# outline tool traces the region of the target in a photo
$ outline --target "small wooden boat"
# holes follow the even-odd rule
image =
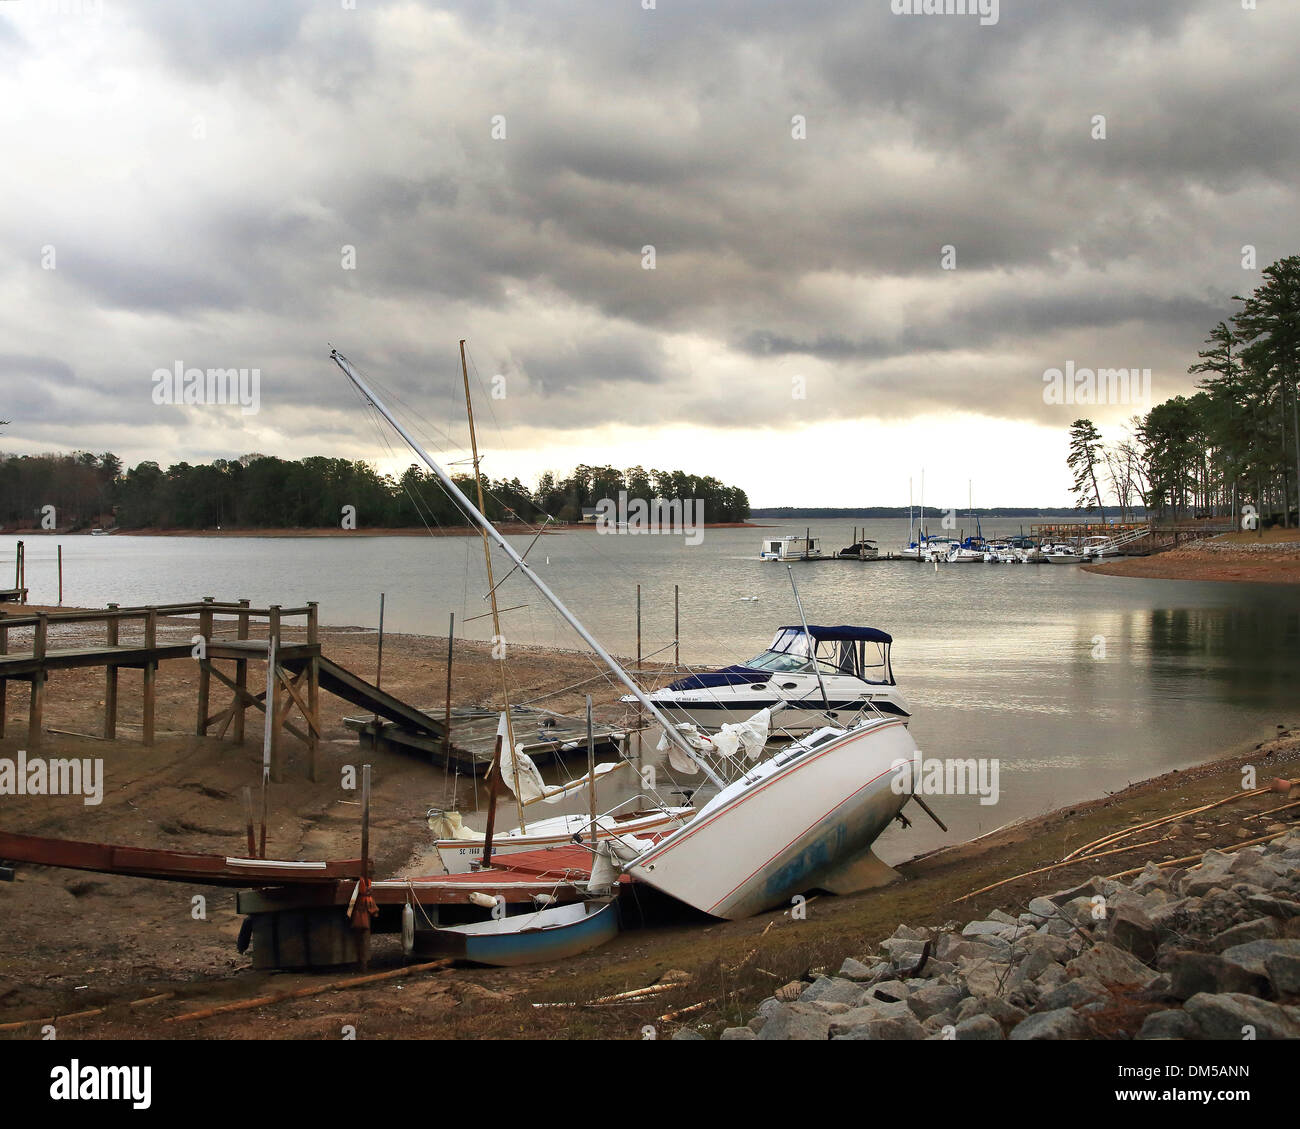
[[[412,949],[413,955],[445,957],[494,966],[513,966],[564,960],[595,948],[611,940],[619,932],[619,911],[615,898],[603,898],[564,905],[554,906],[528,913],[466,924],[415,930]]]

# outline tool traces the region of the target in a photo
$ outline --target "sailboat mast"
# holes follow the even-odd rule
[[[385,418],[436,476],[464,513],[490,537],[584,641],[665,731],[666,735],[706,776],[719,789],[725,787],[725,781],[700,757],[663,713],[587,629],[464,494],[447,473],[420,445],[377,397],[344,356],[336,350],[331,350],[331,357],[353,384]]]
[[[500,650],[500,667],[505,724],[505,739],[511,752],[511,762],[514,767],[514,789],[521,832],[526,830],[523,803],[519,793],[518,764],[515,755],[504,648]],[[471,393],[466,364],[465,342],[462,338],[459,345],[478,505],[480,512],[485,511],[483,487],[479,464]],[[490,543],[485,532],[480,527],[492,615],[494,648],[500,648],[504,641],[501,635],[498,604],[494,579]],[[491,770],[499,777],[501,742],[497,741]],[[485,844],[484,865],[490,865],[490,836]],[[498,792],[494,776],[490,802],[495,806]]]

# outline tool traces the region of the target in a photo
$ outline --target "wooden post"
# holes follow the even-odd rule
[[[210,701],[210,669],[208,651],[212,641],[213,623],[213,613],[210,606],[206,606],[200,610],[200,628],[199,633],[202,640],[199,663],[198,697],[196,735],[202,737],[206,736]],[[215,598],[207,595],[202,602],[206,605],[211,605]]]
[[[382,685],[382,666],[384,627],[385,594],[381,592],[379,615],[376,680],[375,686],[380,689]],[[377,749],[380,729],[379,716],[376,712],[373,722],[372,748]]]
[[[491,867],[491,854],[498,797],[502,775],[501,760],[504,733],[506,728],[503,714],[496,735],[490,772],[491,778],[489,793],[488,817],[485,831],[484,848],[481,864],[483,868]]]
[[[233,719],[233,738],[236,743],[242,745],[245,737],[245,721],[248,663],[246,659],[237,659],[236,667],[237,702]],[[248,610],[251,601],[247,598],[242,598],[238,601],[241,609],[238,617],[237,636],[238,640],[247,640],[249,636],[249,619]]]
[[[308,705],[310,716],[308,720],[308,737],[310,777],[313,783],[318,782],[318,759],[320,724],[319,690],[320,659],[318,653],[313,653],[309,660],[307,676],[308,680]],[[307,626],[307,643],[314,648],[319,647],[318,603],[310,600],[307,605],[308,609]]]
[[[106,667],[105,682],[104,723],[103,734],[106,739],[115,739],[117,720],[118,682],[119,668],[111,659]],[[106,624],[106,644],[111,647],[117,647],[119,639],[119,621],[115,615],[111,615]],[[106,605],[110,613],[116,613],[118,606],[114,602]]]
[[[61,608],[63,601],[63,560],[62,547],[60,544],[57,548],[58,590],[58,604]]]
[[[443,746],[445,771],[450,771],[451,723],[453,650],[454,636],[454,611],[450,615],[448,642],[446,694],[444,717],[444,737]]]
[[[251,788],[245,784],[242,790],[245,819],[248,854],[250,858],[257,858],[257,846],[255,834]]]
[[[269,610],[267,668],[267,681],[265,703],[266,729],[264,741],[264,765],[268,770],[271,779],[278,783],[282,778],[282,767],[280,762],[281,742],[280,724],[282,711],[281,704],[284,694],[277,672],[281,605],[272,605]]]
[[[369,837],[371,782],[371,766],[364,763],[362,774],[362,808],[361,851],[362,875],[364,879],[369,880],[371,874]],[[358,937],[359,958],[363,972],[368,968],[371,929],[369,923]]]
[[[38,622],[34,630],[33,653],[36,668],[32,673],[29,716],[28,749],[34,749],[41,745],[45,674],[44,665],[46,646],[48,617],[46,613],[39,613]]]
[[[155,684],[157,664],[156,659],[146,658],[143,670],[143,708],[142,725],[143,729],[142,742],[147,746],[153,745],[155,737]],[[146,648],[151,654],[156,646],[157,610],[151,607],[146,614],[145,641]]]
[[[8,680],[0,677],[0,739],[4,739],[5,733],[7,702],[7,690]],[[8,628],[3,621],[6,613],[0,609],[0,655],[7,654],[8,644]]]

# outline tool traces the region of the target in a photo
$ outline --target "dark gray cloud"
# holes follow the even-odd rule
[[[0,189],[0,379],[16,420],[9,437],[72,447],[99,421],[98,445],[169,456],[346,445],[354,400],[324,356],[331,340],[430,418],[454,418],[457,338],[470,337],[483,379],[504,373],[511,393],[491,408],[504,437],[539,430],[557,437],[610,423],[726,429],[961,412],[1059,426],[1038,392],[1043,368],[1064,364],[1141,364],[1161,373],[1161,395],[1192,387],[1185,370],[1206,331],[1258,277],[1240,269],[1240,246],[1257,245],[1261,264],[1292,252],[1300,166],[1297,81],[1287,47],[1300,34],[1300,12],[1273,3],[1251,13],[1223,0],[1109,0],[1063,5],[1004,0],[993,28],[968,17],[893,16],[888,0],[716,0],[643,9],[638,0],[421,4],[159,0],[106,9],[98,26],[0,12],[1,95],[33,109],[3,118],[5,159],[19,174]],[[137,410],[153,369],[180,361],[201,366],[260,366],[264,406],[256,417]],[[789,380],[803,373],[814,391],[792,406]],[[41,270],[38,250],[57,245],[58,271]],[[940,269],[941,247],[956,247],[957,270]],[[1092,139],[1093,114],[1106,115],[1107,139]],[[654,245],[657,269],[642,270],[643,246]]]

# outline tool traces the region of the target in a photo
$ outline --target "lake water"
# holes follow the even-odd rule
[[[894,635],[894,672],[914,711],[911,729],[925,755],[998,758],[1001,801],[986,807],[970,797],[942,797],[932,803],[952,828],[946,837],[921,816],[911,831],[891,831],[881,843],[882,857],[895,859],[1202,760],[1237,742],[1263,739],[1280,723],[1300,723],[1300,587],[1145,580],[1093,575],[1073,566],[969,565],[940,568],[908,562],[834,562],[794,566],[809,622],[874,625]],[[387,630],[444,635],[452,610],[460,633],[484,639],[492,634],[486,612],[480,542],[475,538],[355,537],[326,538],[27,537],[27,580],[33,602],[55,602],[55,548],[64,545],[64,604],[93,606],[250,597],[255,604],[319,602],[323,624],[375,626],[380,592],[385,592]],[[642,588],[643,653],[672,658],[674,584],[679,584],[682,661],[702,666],[744,661],[763,649],[777,626],[798,621],[786,566],[756,559],[761,538],[811,529],[828,551],[850,543],[854,521],[822,520],[763,528],[707,530],[696,547],[677,536],[607,536],[581,530],[542,538],[528,556],[545,580],[613,652],[630,656],[636,649],[636,584]],[[517,573],[500,590],[503,621],[507,639],[576,649],[581,643]],[[907,541],[907,520],[866,522],[867,535],[894,551]],[[0,535],[0,585],[10,584],[15,537]],[[985,522],[985,535],[1018,532],[1020,522]]]

